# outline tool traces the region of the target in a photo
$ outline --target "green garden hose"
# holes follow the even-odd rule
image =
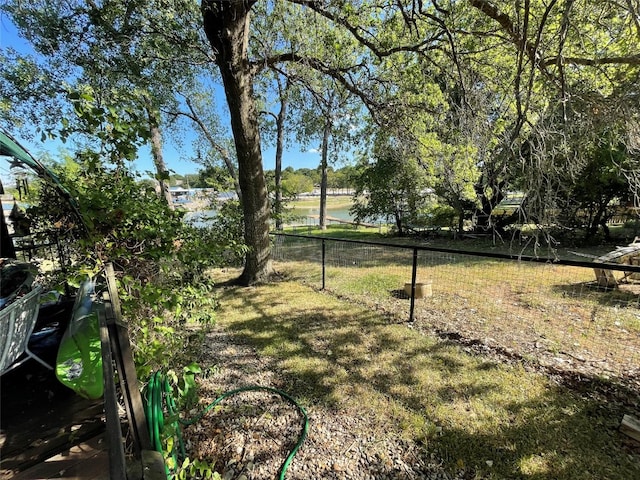
[[[179,456],[174,447],[172,453],[176,466],[179,458],[185,459],[186,455],[180,427],[182,425],[186,426],[194,424],[204,417],[208,412],[225,399],[237,394],[250,391],[264,391],[276,394],[283,398],[296,407],[304,419],[304,424],[299,438],[280,468],[279,480],[284,480],[286,472],[291,462],[304,441],[308,431],[308,417],[305,410],[295,399],[285,392],[274,388],[261,386],[248,386],[229,391],[217,398],[204,409],[201,413],[189,420],[183,420],[179,419],[176,405],[171,386],[165,375],[157,371],[151,378],[147,387],[146,403],[145,407],[152,447],[159,452],[163,452],[161,434],[165,427],[165,409],[178,442]]]

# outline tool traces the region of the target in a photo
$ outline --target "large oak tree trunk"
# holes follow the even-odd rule
[[[267,280],[271,272],[269,226],[269,205],[266,185],[262,163],[257,111],[253,94],[253,80],[247,52],[248,43],[250,10],[255,1],[245,0],[203,0],[201,5],[205,32],[214,50],[222,78],[230,114],[231,123],[238,159],[238,178],[241,190],[245,232],[245,242],[249,248],[246,258],[244,270],[239,280],[240,284],[248,285]]]

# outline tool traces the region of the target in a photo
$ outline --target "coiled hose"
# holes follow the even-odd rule
[[[284,480],[286,472],[291,462],[304,441],[308,431],[308,417],[306,411],[295,399],[285,392],[274,388],[261,386],[248,386],[229,391],[217,398],[211,403],[199,414],[188,420],[179,419],[176,403],[170,383],[166,376],[160,372],[155,372],[150,379],[147,388],[146,403],[145,407],[152,447],[157,451],[163,453],[161,435],[165,425],[165,408],[178,441],[179,454],[175,453],[177,448],[173,448],[172,454],[176,465],[179,465],[178,459],[184,459],[186,455],[180,425],[188,426],[197,422],[205,416],[208,412],[225,399],[237,394],[250,391],[264,391],[276,394],[283,398],[296,407],[304,419],[304,424],[299,438],[280,468],[279,480]]]

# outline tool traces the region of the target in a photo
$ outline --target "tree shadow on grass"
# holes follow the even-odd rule
[[[392,325],[383,317],[370,310],[354,310],[354,306],[314,305],[293,301],[284,287],[277,295],[253,295],[233,288],[222,295],[242,296],[243,307],[252,315],[228,324],[228,329],[236,336],[274,358],[281,371],[289,393],[339,410],[349,403],[374,410],[398,424],[422,418],[423,425],[409,427],[416,440],[424,444],[426,454],[437,453],[450,471],[464,471],[469,478],[575,479],[616,479],[637,478],[640,473],[640,456],[626,449],[618,427],[624,409],[621,405],[609,404],[601,397],[578,394],[516,366],[507,367],[480,357],[463,354],[449,342],[423,336],[402,325]],[[353,392],[366,392],[362,398],[352,398]],[[274,314],[274,305],[281,310]]]

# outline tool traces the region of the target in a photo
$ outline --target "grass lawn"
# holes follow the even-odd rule
[[[326,200],[327,202],[327,208],[339,208],[348,209],[353,205],[352,197],[347,195],[342,195],[338,196],[327,196]],[[290,208],[299,209],[319,208],[320,201],[320,197],[301,197],[290,204]]]
[[[576,358],[586,366],[581,373],[630,376],[640,361],[640,282],[624,282],[615,290],[597,289],[593,268],[498,260],[476,256],[422,251],[417,257],[417,278],[429,280],[434,294],[416,304],[416,319],[423,319],[425,326],[442,331],[453,331],[469,339],[488,339],[498,346],[516,350],[520,355],[539,358],[543,353],[552,361],[562,351],[571,365],[576,365]],[[401,320],[408,319],[408,303],[398,292],[411,279],[412,249],[344,242],[326,242],[326,288],[342,298],[348,298],[351,302],[395,314]],[[277,250],[280,266],[290,276],[319,287],[322,283],[319,261],[320,242],[312,239],[280,237]],[[346,239],[364,239],[362,229],[327,229],[327,236]],[[485,250],[495,250],[485,242]],[[382,238],[374,233],[369,236]]]
[[[450,472],[466,472],[466,478],[499,479],[640,479],[640,457],[617,430],[625,408],[588,395],[583,396],[559,386],[546,377],[517,365],[506,365],[467,352],[457,345],[425,335],[403,324],[395,324],[372,309],[341,300],[294,281],[285,281],[249,288],[228,287],[220,290],[220,310],[217,314],[217,323],[256,348],[259,354],[273,358],[287,379],[289,393],[307,405],[320,405],[356,411],[384,426],[388,435],[399,435],[421,444],[425,455],[436,455]],[[236,272],[216,272],[218,282]]]

